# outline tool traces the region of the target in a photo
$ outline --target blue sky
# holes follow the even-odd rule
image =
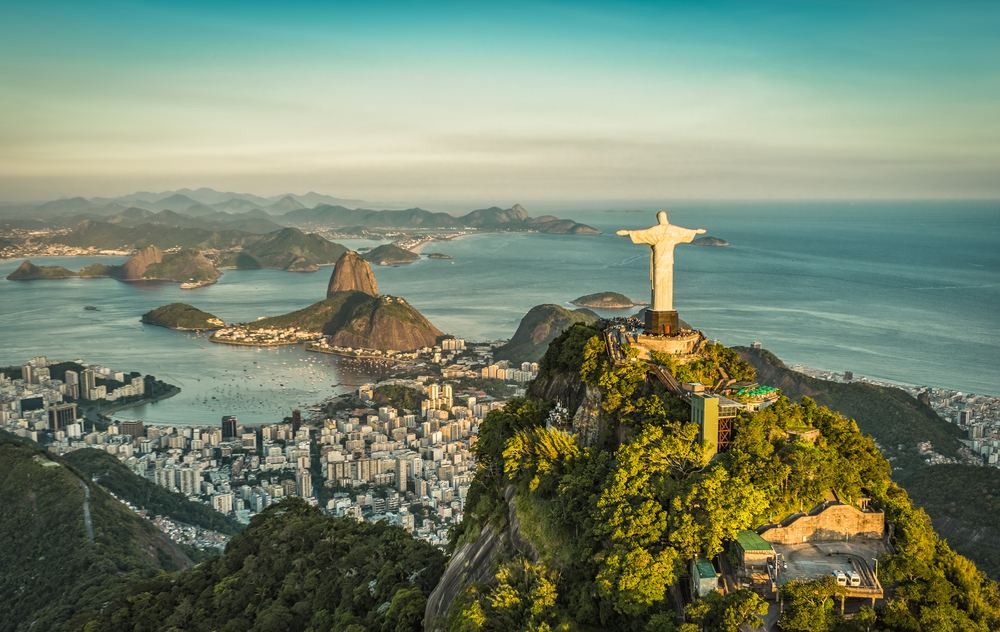
[[[480,3],[152,3],[118,2],[0,4],[0,199],[21,200],[202,186],[267,194],[313,189],[341,197],[429,205],[523,202],[635,203],[683,198],[1000,198],[1000,3],[840,2]]]

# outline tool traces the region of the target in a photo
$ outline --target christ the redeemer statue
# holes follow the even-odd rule
[[[657,215],[658,224],[647,229],[630,231],[626,230],[617,231],[617,235],[630,236],[633,243],[650,244],[650,274],[652,294],[651,307],[647,310],[646,325],[647,330],[657,333],[676,333],[678,329],[678,317],[672,306],[673,282],[673,256],[674,246],[679,243],[690,243],[696,235],[706,233],[704,229],[691,230],[672,225],[668,221],[666,212],[660,211]]]

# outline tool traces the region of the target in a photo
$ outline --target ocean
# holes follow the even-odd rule
[[[614,234],[615,230],[645,228],[655,223],[655,209],[667,210],[672,224],[701,229],[732,244],[723,248],[681,245],[676,248],[674,304],[682,319],[727,345],[748,345],[756,339],[784,361],[873,378],[992,395],[1000,393],[1000,202],[734,203],[673,203],[634,212],[602,212],[561,209],[556,213],[599,228],[601,235],[480,234],[425,246],[422,253],[443,252],[453,260],[422,259],[409,265],[374,267],[380,292],[404,297],[442,330],[475,341],[510,338],[525,312],[542,302],[572,307],[571,300],[592,292],[617,291],[639,301],[649,301],[648,250]],[[296,346],[262,350],[209,343],[205,337],[140,324],[140,315],[167,302],[186,301],[231,323],[289,312],[324,298],[331,267],[314,274],[227,270],[217,284],[190,291],[165,283],[126,284],[106,278],[19,282],[0,280],[0,366],[20,364],[37,355],[85,361],[154,375],[183,388],[175,398],[117,414],[157,423],[214,425],[222,414],[236,414],[243,423],[277,422],[290,411],[378,377],[335,356],[308,353]],[[38,258],[33,263],[79,269],[97,258]],[[0,276],[6,276],[20,264],[21,259],[0,261]],[[378,243],[352,239],[342,243],[356,249]]]

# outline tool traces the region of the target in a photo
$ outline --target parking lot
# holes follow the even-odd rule
[[[857,571],[861,577],[861,588],[876,588],[874,573],[874,559],[885,553],[884,545],[879,541],[858,541],[853,542],[804,543],[791,545],[781,544],[773,544],[774,550],[787,565],[779,563],[777,583],[781,585],[790,581],[808,581],[818,579],[830,574],[837,570],[844,572]]]

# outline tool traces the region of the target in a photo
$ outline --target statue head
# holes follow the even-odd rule
[[[659,211],[657,214],[657,220],[660,225],[665,225],[669,224],[666,212],[664,211]]]

